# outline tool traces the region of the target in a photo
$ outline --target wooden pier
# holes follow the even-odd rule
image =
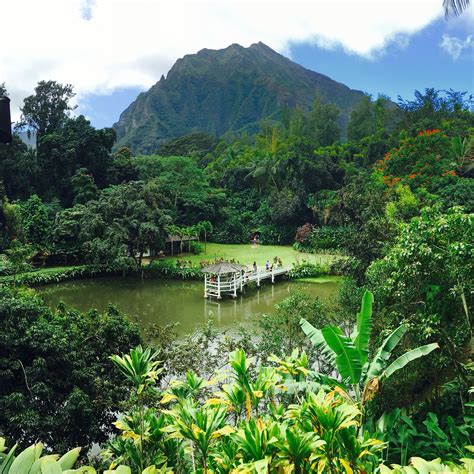
[[[205,276],[204,287],[204,298],[214,297],[221,300],[225,294],[236,299],[238,291],[242,291],[245,286],[253,281],[258,287],[263,280],[270,280],[273,284],[277,276],[288,274],[292,267],[288,266],[272,267],[269,269],[264,269],[255,271],[246,266],[227,262],[222,262],[204,267],[203,272]]]

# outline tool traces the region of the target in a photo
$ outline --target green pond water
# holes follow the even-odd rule
[[[153,324],[163,325],[176,322],[180,323],[177,329],[178,334],[185,334],[206,323],[209,318],[213,318],[217,327],[230,328],[235,321],[249,325],[260,315],[265,313],[270,314],[274,311],[274,305],[288,296],[292,290],[300,289],[310,295],[327,299],[336,293],[338,281],[309,282],[299,281],[277,281],[274,285],[266,284],[258,289],[247,288],[235,299],[230,298],[219,301],[203,299],[203,281],[184,281],[153,279],[143,279],[132,277],[115,277],[70,281],[37,288],[47,304],[54,307],[61,301],[82,311],[95,308],[101,311],[105,310],[108,304],[112,303],[125,313],[137,319],[143,327]]]

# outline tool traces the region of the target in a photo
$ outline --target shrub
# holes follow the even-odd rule
[[[190,251],[195,255],[197,255],[203,253],[204,249],[204,245],[202,243],[193,241],[190,245]]]
[[[203,279],[203,275],[201,269],[196,267],[178,267],[172,260],[155,260],[148,265],[145,269],[145,275],[155,277],[161,278],[184,279]]]
[[[288,276],[293,279],[300,278],[316,277],[328,274],[328,270],[325,266],[310,263],[304,261],[302,264],[296,265],[289,271]]]

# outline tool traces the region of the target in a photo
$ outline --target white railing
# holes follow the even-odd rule
[[[206,277],[205,280],[205,297],[210,296],[216,296],[220,298],[222,294],[228,294],[230,293],[236,296],[237,291],[243,288],[247,284],[251,282],[257,282],[258,286],[262,280],[271,279],[273,284],[275,276],[277,276],[288,273],[293,268],[290,266],[286,266],[282,267],[279,267],[266,270],[266,269],[255,272],[249,272],[236,275],[230,279],[221,280],[217,277],[212,277],[213,279]]]

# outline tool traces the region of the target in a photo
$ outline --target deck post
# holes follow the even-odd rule
[[[261,274],[257,273],[257,287],[260,287],[260,275]]]
[[[218,275],[217,280],[217,299],[221,299],[221,295],[220,282],[220,275]]]
[[[244,275],[241,271],[240,276],[240,290],[242,293],[243,289],[243,285]]]
[[[204,298],[208,298],[207,291],[208,276],[206,273],[205,277],[204,286]]]
[[[271,280],[272,284],[273,284],[275,280],[274,277],[274,270],[272,267],[271,274]]]
[[[236,298],[237,296],[237,273],[234,273],[233,282],[233,298]]]

